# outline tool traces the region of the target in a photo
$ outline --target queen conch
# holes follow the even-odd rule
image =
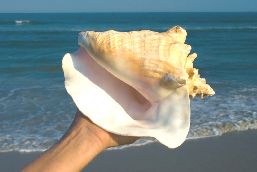
[[[79,33],[78,43],[85,51],[87,55],[83,55],[80,53],[66,54],[63,59],[63,66],[66,90],[70,94],[80,111],[91,119],[96,124],[110,132],[123,135],[146,137],[154,137],[162,143],[170,148],[174,148],[182,144],[186,137],[189,130],[190,122],[190,101],[189,96],[195,97],[199,95],[202,97],[216,94],[213,90],[198,73],[198,69],[193,67],[193,62],[197,55],[194,53],[189,55],[191,49],[190,45],[185,44],[187,33],[183,28],[176,26],[165,32],[156,32],[147,30],[124,32],[118,32],[113,30],[102,32],[87,31]],[[129,85],[141,94],[144,98],[148,100],[151,106],[146,109],[140,107],[133,109],[124,106],[118,101],[115,95],[123,91],[124,85]],[[102,77],[106,78],[105,82],[95,79],[93,69],[90,68],[94,63],[103,69]],[[112,89],[112,82],[113,78],[117,78],[127,84],[121,85],[119,89]],[[85,56],[89,57],[85,62]]]

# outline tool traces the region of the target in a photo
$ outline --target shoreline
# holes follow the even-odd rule
[[[87,172],[95,171],[99,172],[104,171],[120,171],[129,172],[146,171],[150,172],[163,171],[170,171],[179,172],[192,171],[205,172],[203,171],[213,172],[234,171],[232,172],[249,171],[255,171],[257,168],[257,130],[249,130],[245,131],[239,131],[225,134],[221,136],[209,137],[197,139],[192,139],[188,140],[178,148],[174,149],[169,149],[158,143],[154,143],[143,146],[126,148],[126,149],[106,151],[94,159],[84,171]],[[22,153],[18,152],[2,152],[0,155],[0,171],[19,171],[23,166],[39,156],[41,152]]]

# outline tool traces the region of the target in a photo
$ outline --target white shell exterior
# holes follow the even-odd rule
[[[71,54],[67,53],[63,58],[62,63],[65,79],[65,86],[68,93],[69,93],[79,110],[88,117],[96,124],[101,127],[110,132],[122,135],[146,137],[154,137],[163,144],[170,148],[176,148],[184,142],[188,133],[190,125],[190,101],[187,89],[187,86],[183,86],[177,89],[158,104],[154,105],[147,113],[155,114],[153,116],[145,118],[143,117],[139,120],[134,118],[133,112],[128,112],[105,90],[90,79],[89,75],[83,64],[85,64],[84,59],[77,53]]]

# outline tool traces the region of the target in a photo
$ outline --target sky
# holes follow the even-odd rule
[[[257,0],[0,0],[0,13],[7,12],[239,12],[246,11],[257,12]]]

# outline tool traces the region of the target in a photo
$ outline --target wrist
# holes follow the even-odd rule
[[[95,124],[90,121],[90,119],[85,116],[80,112],[78,111],[76,114],[75,120],[74,121],[70,129],[70,132],[68,132],[69,137],[75,137],[80,138],[81,142],[80,146],[83,147],[85,147],[82,145],[90,143],[92,144],[91,147],[93,147],[98,150],[101,151],[109,147],[110,145],[110,135],[104,130]]]
[[[61,142],[65,142],[72,146],[73,147],[77,148],[75,149],[78,154],[83,154],[88,153],[88,151],[96,153],[101,152],[104,148],[104,146],[99,140],[92,132],[89,125],[86,121],[82,121],[80,120],[75,123],[76,124],[73,123],[71,128],[70,128],[68,133],[61,139]]]

